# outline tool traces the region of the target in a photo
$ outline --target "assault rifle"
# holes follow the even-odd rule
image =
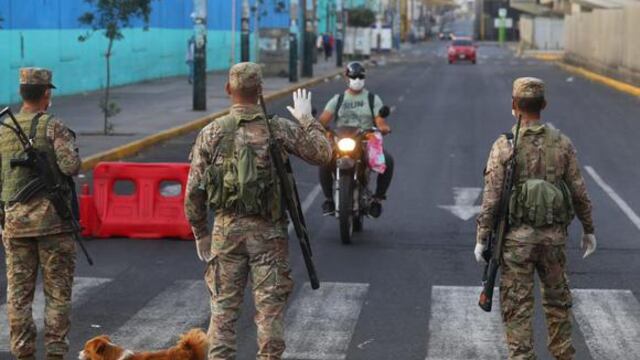
[[[57,181],[46,153],[40,151],[33,146],[34,139],[27,136],[17,120],[11,110],[8,107],[0,111],[0,125],[6,127],[14,133],[22,145],[24,152],[22,157],[10,160],[10,167],[22,167],[30,169],[34,177],[10,200],[17,202],[27,202],[36,196],[41,195],[50,200],[58,215],[62,220],[70,223],[72,227],[72,233],[74,238],[83,252],[89,264],[93,266],[93,261],[78,234],[82,231],[77,218],[77,207],[72,208],[68,203],[63,193],[63,188]],[[72,192],[75,192],[72,179],[68,177],[62,181],[68,181]],[[6,115],[10,116],[13,126],[1,120]],[[72,194],[73,201],[77,201],[76,195]]]
[[[312,259],[312,253],[309,236],[300,202],[295,180],[290,162],[288,157],[284,156],[284,151],[273,135],[264,99],[261,94],[260,102],[265,118],[266,126],[269,138],[269,147],[270,155],[278,176],[286,208],[291,220],[301,247],[302,253],[312,289],[318,289],[320,285],[318,278]]]
[[[509,202],[512,194],[514,177],[516,169],[517,147],[522,117],[520,114],[516,127],[515,135],[511,134],[507,134],[509,141],[513,140],[513,149],[511,157],[507,163],[501,195],[498,205],[493,228],[487,240],[488,244],[487,248],[482,255],[487,263],[484,269],[482,280],[483,289],[479,301],[479,305],[485,312],[490,312],[492,308],[492,299],[497,275],[501,260],[504,241],[508,229],[509,215]]]

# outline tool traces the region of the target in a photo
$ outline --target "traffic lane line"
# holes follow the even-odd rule
[[[621,196],[617,194],[613,188],[603,180],[601,176],[597,173],[593,167],[589,166],[585,166],[585,169],[592,178],[618,206],[634,225],[640,230],[640,217],[636,213]]]
[[[494,310],[488,314],[476,306],[482,287],[458,286],[433,286],[431,298],[431,314],[429,322],[429,336],[426,360],[440,360],[467,359],[482,360],[505,359],[508,355],[504,337],[504,333],[500,315],[499,297],[497,291],[494,295]]]
[[[86,302],[89,298],[89,294],[95,290],[112,281],[112,279],[84,277],[75,277],[72,292],[72,308]],[[33,321],[39,329],[43,329],[44,315],[45,299],[42,284],[37,284],[34,299],[32,305]],[[0,351],[10,351],[9,330],[6,304],[0,305],[0,324],[4,324],[0,328]]]
[[[574,316],[583,334],[590,353],[594,359],[605,360],[631,359],[639,354],[640,346],[640,305],[630,290],[578,289],[572,291]]]
[[[347,352],[361,312],[370,284],[358,283],[336,283],[326,282],[317,290],[312,290],[307,282],[301,292],[292,303],[287,314],[286,323],[286,340],[287,348],[283,356],[284,359],[325,360],[335,360],[346,359]]]
[[[177,281],[156,296],[113,334],[114,342],[127,348],[137,350],[144,350],[164,348],[176,340],[179,335],[192,328],[201,327],[210,319],[210,297],[202,280],[185,280]]]
[[[557,61],[554,63],[564,70],[568,72],[580,75],[583,77],[593,81],[607,86],[614,89],[628,94],[633,96],[640,97],[640,87],[635,86],[597,73],[586,69],[581,67],[570,65],[563,62]]]

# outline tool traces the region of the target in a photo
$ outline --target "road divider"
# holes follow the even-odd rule
[[[83,187],[80,202],[81,224],[83,228],[83,236],[98,238],[114,237],[119,236],[142,239],[176,238],[188,240],[193,239],[193,234],[184,212],[185,191],[189,169],[189,163],[146,163],[102,162],[93,171],[93,194],[89,194],[88,184]]]
[[[84,159],[82,165],[82,171],[88,171],[93,169],[99,162],[106,161],[115,161],[130,157],[147,148],[160,143],[185,134],[199,130],[207,125],[212,121],[227,114],[229,110],[228,108],[221,111],[215,112],[178,126],[173,127],[120,146],[92,155]],[[337,70],[328,74],[313,78],[309,80],[297,83],[280,90],[265,95],[265,101],[272,101],[292,93],[295,89],[306,87],[310,87],[331,79],[339,75],[342,71]]]

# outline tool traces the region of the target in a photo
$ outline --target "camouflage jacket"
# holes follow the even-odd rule
[[[500,136],[493,144],[484,174],[484,190],[481,211],[477,219],[477,234],[476,241],[480,243],[485,241],[493,226],[502,189],[506,165],[512,153],[512,146],[505,136]],[[588,234],[594,234],[594,227],[592,217],[592,205],[581,173],[576,151],[572,143],[568,137],[562,135],[557,153],[556,163],[562,178],[569,188],[577,217],[582,223],[584,232]],[[544,178],[545,170],[544,146],[543,142],[545,125],[534,123],[521,129],[518,147],[520,151],[526,150],[526,165],[530,175]],[[505,238],[521,242],[559,245],[564,244],[567,234],[567,228],[559,224],[540,228],[535,228],[524,224],[517,227],[511,228]]]
[[[191,154],[191,166],[186,190],[185,207],[185,213],[192,226],[193,233],[198,239],[210,235],[207,218],[208,212],[207,196],[202,183],[205,177],[205,171],[214,161],[221,161],[213,158],[222,137],[222,128],[215,120],[200,132],[193,147]],[[332,153],[332,147],[324,133],[324,129],[321,124],[312,118],[301,119],[300,124],[283,118],[276,117],[272,122],[273,135],[282,145],[287,152],[294,154],[311,164],[322,165],[331,161]],[[246,228],[253,228],[255,223],[265,224],[264,232],[274,232],[274,236],[286,236],[286,222],[274,223],[266,221],[258,216],[239,216],[230,211],[216,210],[215,219],[216,224],[226,224],[225,228],[229,231],[237,231]],[[268,133],[264,121],[250,121],[242,123],[235,133],[235,144],[263,144],[268,141]],[[249,118],[262,116],[262,109],[256,105],[234,105],[231,109],[231,115],[237,118]],[[263,151],[256,154],[258,163],[268,164],[270,160],[268,152]],[[214,229],[220,228],[216,225]]]
[[[54,207],[47,198],[37,197],[28,202],[24,203],[5,204],[0,211],[0,215],[4,221],[3,236],[15,238],[42,236],[70,232],[72,227],[60,219]],[[57,165],[62,173],[69,176],[77,175],[80,169],[81,161],[78,153],[74,135],[58,118],[50,119],[46,132],[47,140],[53,144]],[[27,113],[23,111],[16,116],[19,117],[24,116],[32,118],[36,113]],[[3,159],[0,154],[0,163],[11,159]],[[0,189],[3,180],[0,172]]]

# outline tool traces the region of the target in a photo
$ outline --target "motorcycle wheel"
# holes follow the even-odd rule
[[[343,174],[341,174],[339,182],[339,219],[341,240],[343,244],[351,244],[351,238],[354,229],[352,205],[353,199],[353,177],[348,171]]]

